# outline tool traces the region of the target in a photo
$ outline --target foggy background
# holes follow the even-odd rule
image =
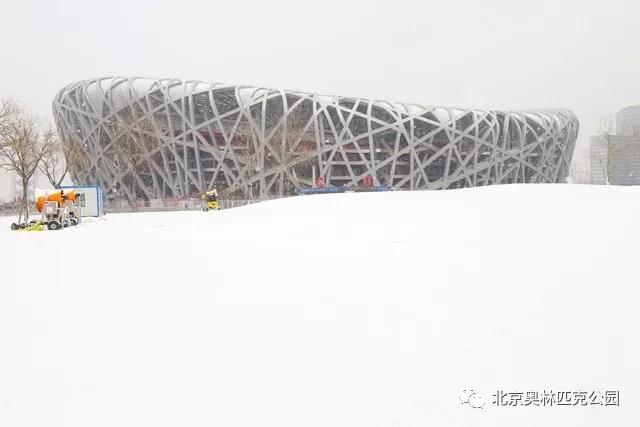
[[[223,2],[189,0],[99,1],[77,0],[0,0],[0,97],[12,96],[52,121],[51,102],[57,91],[68,83],[87,78],[110,75],[164,77],[253,85],[433,105],[489,109],[569,108],[577,114],[581,127],[573,162],[588,163],[588,138],[599,130],[601,120],[612,117],[622,107],[640,103],[640,3],[636,0],[549,0],[365,1],[228,0]]]

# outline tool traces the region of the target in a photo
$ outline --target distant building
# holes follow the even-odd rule
[[[640,105],[623,108],[616,114],[616,133],[612,135],[600,135],[592,137],[590,146],[591,152],[591,184],[629,185],[640,185]]]
[[[636,137],[640,136],[640,104],[635,106],[631,106],[624,108],[617,113],[616,118],[616,134],[619,136]]]
[[[597,184],[626,185],[640,185],[640,141],[637,137],[614,135],[608,136],[596,136],[591,138],[591,184]]]
[[[0,170],[0,204],[18,201],[22,199],[22,183],[18,176],[13,172]],[[40,172],[36,172],[33,176],[29,183],[27,190],[29,200],[34,200],[35,192],[36,188],[42,188],[46,189],[52,187]]]
[[[4,203],[11,202],[15,200],[16,192],[16,188],[17,182],[15,174],[11,172],[0,170],[0,203]]]

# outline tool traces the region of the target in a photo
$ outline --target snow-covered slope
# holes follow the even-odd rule
[[[524,185],[449,191],[327,195],[285,199],[219,212],[116,214],[59,232],[10,233],[7,219],[0,220],[0,427],[190,426],[359,427],[460,426],[640,426],[639,310],[640,258],[640,188],[593,187],[561,185]],[[620,391],[620,406],[534,407],[496,407],[491,396],[497,391]],[[458,400],[462,389],[476,389],[485,400],[484,409],[474,409]]]

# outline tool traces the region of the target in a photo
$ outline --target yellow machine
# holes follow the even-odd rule
[[[48,230],[59,230],[65,227],[74,226],[80,224],[81,220],[81,209],[80,207],[84,200],[84,195],[77,193],[73,190],[66,192],[62,189],[46,191],[44,195],[37,197],[36,204],[36,210],[42,214],[41,220],[33,220],[28,223],[15,223],[11,224],[11,230],[38,231],[44,230],[45,225]]]
[[[219,203],[217,191],[214,189],[205,193],[204,193],[202,197],[204,202],[203,205],[203,211],[208,212],[206,211],[213,210],[220,210],[220,203]]]

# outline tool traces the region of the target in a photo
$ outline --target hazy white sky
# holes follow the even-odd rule
[[[14,96],[40,114],[51,118],[50,103],[56,92],[70,81],[109,75],[171,77],[256,85],[438,105],[504,109],[563,107],[574,110],[581,122],[578,156],[591,135],[599,128],[599,121],[625,106],[640,103],[640,0],[498,0],[416,1],[398,0],[376,1],[230,0],[226,1],[168,0],[67,0],[0,0],[0,45],[3,51],[0,66],[0,96]]]

